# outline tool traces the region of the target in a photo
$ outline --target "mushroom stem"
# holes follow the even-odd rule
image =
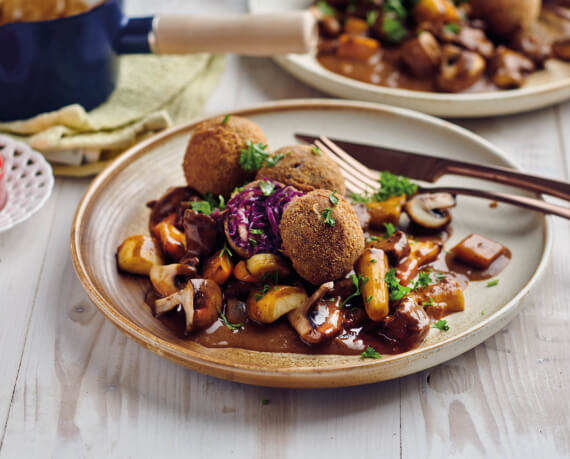
[[[191,282],[188,282],[187,286],[183,289],[176,292],[164,298],[156,300],[155,305],[155,315],[158,317],[172,310],[181,305],[185,313],[186,331],[190,331],[192,328],[194,316],[194,289]]]

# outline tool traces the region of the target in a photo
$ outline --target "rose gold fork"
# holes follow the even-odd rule
[[[348,191],[356,193],[361,193],[368,189],[374,190],[378,188],[378,172],[372,170],[355,159],[325,136],[321,136],[313,143],[338,164],[345,178]],[[548,214],[570,219],[570,209],[537,199],[506,193],[455,187],[423,187],[419,186],[418,191],[423,193],[434,192],[445,192],[457,195],[467,195],[502,202]]]

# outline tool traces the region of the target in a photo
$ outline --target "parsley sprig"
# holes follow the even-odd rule
[[[384,223],[385,229],[386,229],[386,233],[384,234],[383,238],[386,239],[394,234],[396,230],[394,225],[391,223]]]
[[[246,171],[251,172],[259,170],[262,166],[273,167],[285,156],[283,154],[279,154],[271,156],[267,149],[267,145],[263,143],[254,143],[247,139],[246,144],[246,148],[240,150],[241,153],[239,161],[240,166]]]
[[[235,324],[230,322],[227,318],[224,312],[221,311],[221,309],[217,309],[218,314],[224,325],[231,331],[237,330],[243,326],[243,323],[237,323]]]
[[[356,193],[351,193],[350,196],[353,201],[365,203],[370,202],[382,202],[393,196],[399,196],[403,194],[407,196],[414,195],[417,191],[417,185],[409,180],[407,177],[398,176],[387,171],[383,171],[380,175],[379,182],[381,186],[377,191],[371,194],[370,192],[366,191],[360,194]]]
[[[231,251],[227,245],[228,244],[224,242],[224,245],[219,254],[219,258],[221,258],[225,255],[224,254],[226,255],[228,259],[233,255]]]
[[[412,290],[411,287],[403,286],[401,285],[399,280],[396,276],[396,269],[392,267],[386,274],[385,278],[385,282],[389,290],[390,300],[395,301],[400,300]]]
[[[225,201],[222,195],[218,195],[217,200],[212,193],[209,192],[204,195],[205,200],[197,201],[191,201],[190,204],[191,208],[196,212],[206,214],[204,215],[209,215],[217,209],[222,210],[225,208]]]
[[[432,328],[436,328],[440,330],[441,331],[448,331],[450,328],[446,320],[444,319],[439,319],[438,321],[431,325]]]
[[[271,196],[275,191],[275,185],[271,182],[263,180],[259,182],[259,187],[262,192],[264,196]]]
[[[333,208],[326,208],[322,211],[321,216],[325,224],[329,226],[333,227],[336,225],[336,221],[332,215]]]
[[[364,359],[369,358],[373,359],[377,359],[382,358],[381,354],[376,351],[373,347],[369,345],[364,352],[361,353],[361,358]]]
[[[355,287],[355,291],[350,295],[341,303],[340,308],[344,307],[346,303],[355,297],[359,296],[361,293],[361,288],[368,282],[369,278],[368,276],[363,276],[359,274],[351,274],[350,277]]]

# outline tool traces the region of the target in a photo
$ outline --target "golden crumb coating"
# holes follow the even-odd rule
[[[301,277],[315,285],[341,278],[351,271],[355,262],[364,249],[365,245],[364,235],[357,216],[351,205],[342,197],[338,195],[338,204],[334,205],[330,198],[331,192],[327,190],[315,190],[292,201],[284,211],[280,225],[283,251],[291,260],[294,268]],[[334,221],[334,227],[326,223],[323,213],[329,214]]]
[[[340,195],[345,195],[345,182],[338,165],[323,152],[308,145],[293,145],[280,148],[273,153],[273,155],[281,154],[285,155],[274,167],[264,167],[259,170],[256,177],[259,179],[265,177],[289,185],[291,185],[302,191],[310,191],[315,189],[336,190]]]
[[[234,188],[253,178],[255,174],[242,169],[239,163],[241,152],[246,146],[247,139],[253,143],[267,143],[267,139],[259,126],[252,121],[241,117],[230,116],[225,121],[225,117],[221,116],[206,121],[198,125],[194,131],[187,148],[183,164],[183,169],[188,185],[202,194],[209,192],[222,195],[227,198]]]

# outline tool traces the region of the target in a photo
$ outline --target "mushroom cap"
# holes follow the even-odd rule
[[[487,23],[493,34],[508,39],[516,32],[520,30],[527,30],[537,19],[540,12],[541,4],[541,0],[470,0],[473,16],[483,19]]]
[[[338,205],[333,205],[329,199],[331,192],[327,190],[315,190],[292,201],[285,210],[280,225],[283,251],[291,259],[293,267],[300,276],[315,285],[319,285],[329,281],[341,278],[351,271],[356,260],[362,252],[365,246],[364,235],[357,216],[353,208],[342,196],[338,196]],[[331,217],[335,220],[334,227],[326,224],[322,214],[325,209],[331,209]]]
[[[426,193],[416,195],[406,203],[405,210],[411,220],[419,226],[433,230],[442,228],[448,224],[451,220],[451,213],[448,209],[456,205],[454,196],[448,193]]]
[[[283,154],[284,156],[277,164],[271,167],[262,167],[258,172],[256,178],[259,179],[268,178],[282,183],[286,185],[291,185],[302,191],[311,191],[316,189],[335,190],[340,194],[344,195],[346,190],[344,178],[337,164],[323,152],[318,152],[308,145],[292,145],[279,148],[272,155]]]
[[[224,117],[220,116],[203,122],[196,127],[188,144],[183,164],[184,173],[188,184],[202,194],[209,192],[228,197],[234,188],[253,178],[254,173],[248,172],[241,168],[239,161],[241,154],[241,150],[245,148],[247,139],[253,143],[267,143],[267,139],[259,126],[250,120],[236,116],[230,116],[224,124]]]

